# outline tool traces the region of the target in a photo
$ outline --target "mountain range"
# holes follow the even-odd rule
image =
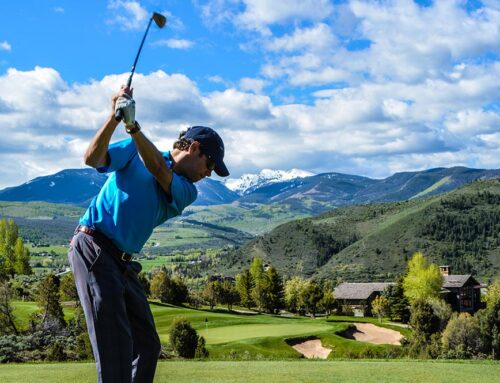
[[[470,183],[451,192],[429,197],[403,201],[350,206],[334,209],[316,216],[290,221],[256,237],[238,248],[230,250],[221,257],[216,269],[209,271],[233,276],[248,268],[254,256],[262,258],[266,264],[271,264],[287,277],[295,275],[340,281],[372,282],[393,280],[404,272],[407,262],[416,251],[420,251],[434,263],[451,267],[453,274],[474,274],[484,282],[500,277],[500,179]]]
[[[261,204],[279,203],[288,205],[292,211],[312,215],[337,207],[346,205],[407,200],[446,192],[478,179],[491,179],[500,177],[500,169],[487,170],[462,167],[438,168],[415,172],[407,172],[397,173],[385,179],[373,179],[360,176],[337,173],[325,173],[316,175],[295,169],[289,172],[267,169],[256,175],[247,174],[226,184],[216,180],[206,179],[196,183],[199,195],[195,205],[202,206],[210,206],[236,203],[238,206],[249,207]],[[38,177],[21,185],[0,190],[0,201],[39,201],[86,206],[97,193],[107,179],[106,174],[101,174],[92,169],[67,169],[52,175]]]

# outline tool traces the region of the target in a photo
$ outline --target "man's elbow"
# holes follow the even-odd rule
[[[105,158],[97,158],[94,156],[90,156],[92,155],[85,154],[83,158],[85,165],[95,168],[97,168],[102,167],[107,165],[107,154]]]

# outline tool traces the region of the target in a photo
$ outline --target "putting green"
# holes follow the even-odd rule
[[[268,337],[281,337],[307,335],[320,332],[331,330],[333,326],[323,323],[314,324],[297,323],[285,324],[253,324],[239,325],[227,327],[220,327],[204,329],[199,329],[198,333],[203,336],[208,344],[216,344],[239,341],[244,339]]]

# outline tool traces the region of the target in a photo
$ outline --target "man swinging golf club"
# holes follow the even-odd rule
[[[156,226],[179,214],[196,199],[197,191],[193,183],[210,176],[214,170],[219,176],[229,176],[224,160],[224,143],[215,131],[208,127],[194,126],[181,135],[170,152],[161,152],[146,138],[135,118],[135,106],[130,88],[124,86],[112,99],[113,112],[92,140],[84,156],[85,163],[101,172],[111,173],[104,185],[81,218],[70,246],[68,255],[86,320],[97,368],[99,382],[152,382],[160,350],[160,343],[146,296],[137,276],[141,268],[139,263],[132,261],[132,253],[139,252]],[[110,145],[110,140],[119,123],[114,116],[119,109],[130,138]]]
[[[157,361],[160,351],[160,343],[146,296],[137,276],[141,269],[140,263],[132,261],[132,254],[140,251],[156,226],[179,214],[196,199],[197,191],[193,183],[211,175],[214,170],[221,178],[230,175],[224,163],[224,144],[218,134],[210,128],[201,126],[192,127],[180,135],[172,151],[162,153],[146,138],[135,118],[135,103],[132,97],[131,83],[137,61],[152,21],[162,29],[167,19],[159,13],[153,13],[143,38],[126,85],[112,98],[112,113],[92,140],[84,156],[85,163],[101,172],[110,173],[109,177],[80,220],[70,245],[68,255],[79,297],[84,311],[98,374],[98,382],[135,383],[153,382]],[[125,128],[130,138],[110,145],[111,138],[121,119],[125,124]]]

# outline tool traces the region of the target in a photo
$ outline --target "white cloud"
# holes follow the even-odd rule
[[[65,11],[63,7],[59,6],[53,8],[54,12],[59,13],[64,13]]]
[[[186,39],[168,39],[164,40],[160,40],[152,44],[154,45],[161,46],[165,46],[174,49],[187,49],[191,48],[194,44],[194,42]]]
[[[228,10],[219,20],[236,21],[249,41],[260,47],[263,57],[260,72],[236,79],[225,73],[205,78],[216,84],[219,91],[200,91],[198,84],[185,75],[159,71],[146,75],[137,73],[134,81],[137,117],[148,137],[163,149],[168,149],[182,127],[190,125],[206,125],[215,127],[225,139],[228,165],[233,177],[265,168],[300,168],[314,172],[336,171],[375,177],[385,177],[395,172],[461,165],[479,168],[500,168],[500,109],[498,95],[500,84],[499,9],[492,6],[467,13],[461,9],[462,2],[434,2],[430,7],[421,7],[410,1],[370,2],[352,1],[335,8],[322,1],[300,16],[304,22],[297,21],[300,7],[309,1],[289,1],[290,10],[275,2],[220,0],[205,4],[206,15],[220,7]],[[0,170],[1,188],[64,168],[82,166],[81,156],[92,136],[110,113],[110,95],[127,79],[127,74],[111,75],[85,84],[68,84],[55,69],[38,67],[31,71],[10,70],[0,77],[0,126],[9,132],[0,143],[0,163],[15,164],[16,172],[9,165]],[[350,50],[358,40],[371,41],[363,49]],[[289,90],[289,101],[278,103],[283,89]],[[339,15],[350,15],[348,22],[340,26]],[[120,128],[113,139],[126,137]],[[313,96],[304,102],[300,100],[309,93]]]
[[[116,24],[126,30],[136,30],[144,28],[146,21],[149,17],[149,13],[141,5],[138,1],[116,0],[110,0],[108,3],[108,8],[113,11],[113,15],[108,21],[109,24]]]
[[[296,20],[300,21],[305,20],[319,21],[329,16],[332,11],[333,7],[328,0],[298,0],[278,1],[256,0],[244,0],[245,10],[237,15],[234,22],[239,26],[246,29],[254,29],[266,35],[270,33],[268,26]]]
[[[11,48],[11,44],[6,41],[4,41],[0,43],[0,50],[9,51],[11,51],[12,47]]]
[[[240,79],[239,86],[242,91],[248,91],[256,93],[261,93],[263,89],[266,85],[268,83],[264,80],[255,78],[249,78],[245,77],[245,78]]]
[[[332,33],[329,27],[325,23],[320,23],[310,28],[297,28],[291,35],[287,35],[275,38],[268,41],[265,46],[268,51],[299,51],[305,49],[312,51],[320,51],[325,49],[330,50],[337,44],[336,38]]]

